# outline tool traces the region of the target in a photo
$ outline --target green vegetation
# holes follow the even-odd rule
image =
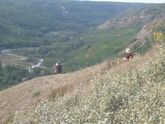
[[[164,123],[165,110],[163,105],[165,96],[164,93],[165,88],[164,81],[165,69],[164,57],[165,47],[164,43],[165,37],[165,20],[162,18],[165,11],[164,4],[158,5],[123,3],[69,1],[70,0],[51,0],[47,1],[43,0],[1,0],[0,9],[0,33],[1,37],[0,42],[0,50],[6,49],[10,49],[10,52],[28,57],[22,61],[7,61],[13,59],[11,56],[1,58],[0,65],[0,90],[4,89],[35,77],[53,74],[54,69],[52,67],[56,61],[60,61],[63,66],[63,73],[71,72],[89,66],[111,59],[122,57],[118,54],[126,47],[137,40],[136,36],[143,26],[147,24],[147,29],[153,31],[150,37],[145,37],[145,44],[137,44],[132,47],[133,52],[143,53],[149,50],[152,45],[155,53],[148,54],[147,62],[138,69],[135,61],[130,62],[130,66],[127,71],[122,71],[122,67],[120,73],[107,74],[103,75],[99,70],[92,83],[92,88],[90,93],[80,88],[72,94],[66,93],[66,91],[57,91],[51,95],[55,97],[50,101],[46,100],[42,100],[33,108],[25,112],[18,112],[16,116],[11,115],[7,121],[14,123],[73,123],[98,123],[102,124],[107,123],[134,123],[138,124],[145,123]],[[114,25],[107,29],[97,30],[97,26],[105,22],[108,19],[113,21]],[[27,69],[32,64],[36,64],[39,58],[45,59],[41,67],[34,68],[30,74]],[[39,90],[32,94],[32,97],[37,97],[41,95]],[[131,7],[136,8],[129,11],[123,12]],[[149,26],[148,22],[152,22]],[[151,44],[157,44],[154,46]]]
[[[39,67],[34,68],[32,72],[29,72],[29,70],[21,67],[22,66],[11,65],[7,65],[4,67],[2,67],[2,63],[0,61],[0,90],[2,90],[18,84],[24,81],[29,80],[35,77],[41,76],[48,75],[52,74],[53,70],[43,68],[39,68]]]
[[[0,35],[2,36],[0,40],[0,50],[6,49],[10,49],[10,52],[18,55],[22,55],[28,58],[22,61],[11,61],[6,59],[4,62],[3,58],[1,61],[4,66],[8,65],[12,66],[15,65],[19,65],[22,69],[26,69],[32,65],[37,63],[38,59],[43,58],[44,60],[40,68],[35,68],[31,74],[25,75],[21,78],[30,79],[34,77],[53,74],[54,71],[53,66],[57,61],[61,62],[63,66],[63,73],[72,72],[104,61],[110,59],[114,59],[122,56],[117,54],[130,44],[136,41],[135,35],[139,32],[146,22],[140,19],[135,21],[129,20],[131,23],[126,25],[122,18],[130,19],[136,15],[140,17],[140,12],[145,10],[144,16],[156,8],[149,4],[106,2],[73,1],[61,0],[51,0],[47,1],[43,0],[23,0],[25,1],[17,0],[2,0],[0,7]],[[114,26],[107,29],[97,30],[97,26],[104,23],[108,19],[115,23]],[[138,52],[145,52],[151,46],[148,43],[140,47],[138,45],[133,47],[133,51]],[[132,16],[129,17],[130,11],[124,12],[125,11],[132,7],[137,9],[131,12]],[[148,21],[150,21],[158,17],[152,14]],[[159,10],[161,15],[164,11],[164,9],[156,9],[158,13]],[[118,23],[123,23],[119,27],[115,27]],[[150,9],[145,9],[145,7]],[[17,81],[14,83],[15,85]]]
[[[16,66],[8,65],[3,68],[1,62],[0,63],[0,90],[4,89],[5,88],[9,88],[7,87],[12,86],[20,83],[28,78],[29,76],[28,70],[24,69],[20,68],[22,67]]]
[[[136,4],[108,3],[87,2],[65,1],[51,0],[47,1],[41,0],[34,0],[36,1],[30,0],[21,1],[9,0],[1,0],[0,11],[1,15],[0,16],[1,21],[0,26],[0,32],[2,36],[0,42],[0,46],[8,48],[29,47],[38,47],[42,45],[50,45],[55,42],[63,40],[67,41],[67,37],[74,37],[74,35],[79,35],[83,32],[88,28],[94,27],[109,18],[115,16],[121,12]],[[53,32],[60,33],[61,36],[53,37],[47,34],[51,34]],[[62,34],[66,32],[68,34]],[[65,37],[60,37],[63,35]]]

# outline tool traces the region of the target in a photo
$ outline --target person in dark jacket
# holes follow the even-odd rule
[[[62,66],[59,61],[58,63],[56,63],[54,67],[55,69],[55,74],[62,73]]]
[[[126,58],[125,56],[124,60],[128,61],[133,59],[133,56],[130,49],[128,47],[125,52],[126,54]]]

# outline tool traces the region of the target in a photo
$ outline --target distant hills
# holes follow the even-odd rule
[[[89,38],[92,40],[88,40],[89,35],[94,31],[95,32],[98,25],[104,23],[107,19],[112,18],[130,8],[135,6],[139,6],[144,4],[121,3],[109,2],[103,2],[73,1],[67,1],[51,0],[47,1],[43,0],[27,0],[23,1],[9,0],[1,0],[0,15],[1,13],[0,20],[1,18],[0,27],[0,31],[1,35],[0,46],[4,48],[17,49],[17,54],[20,53],[26,56],[33,57],[33,56],[43,58],[45,57],[44,66],[50,67],[57,61],[61,61],[64,65],[68,66],[70,60],[72,60],[81,53],[86,49],[91,47],[95,43],[99,42],[97,38]],[[89,61],[85,65],[82,63],[76,62],[76,67],[66,69],[66,71],[72,71],[89,65]],[[20,48],[30,48],[28,47],[34,48],[38,47],[37,51],[33,49],[25,49],[20,51],[19,47]],[[100,62],[100,57],[99,60],[95,60],[96,62]]]
[[[23,63],[16,64],[28,68],[27,67],[32,63],[36,63],[38,58],[43,58],[42,68],[36,71],[37,72],[36,77],[43,70],[45,75],[53,73],[53,69],[52,66],[59,60],[63,65],[63,73],[75,71],[110,59],[119,58],[123,56],[123,51],[126,47],[130,47],[134,53],[143,53],[150,48],[150,43],[153,42],[155,36],[160,35],[158,31],[161,31],[164,37],[164,25],[165,9],[164,4],[154,4],[132,3],[108,2],[77,1],[55,0],[48,0],[50,1],[40,0],[1,0],[0,9],[0,33],[1,37],[0,42],[1,49],[10,49],[10,52],[28,57]],[[3,66],[5,64],[1,58]],[[155,35],[152,33],[155,32]],[[15,64],[17,63],[10,63]]]

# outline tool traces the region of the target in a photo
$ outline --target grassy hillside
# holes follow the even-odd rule
[[[44,58],[44,66],[50,71],[38,78],[20,84],[16,81],[18,85],[0,92],[0,118],[0,122],[13,123],[59,123],[139,123],[164,123],[164,93],[164,48],[165,33],[164,4],[139,6],[119,14],[114,18],[107,19],[108,13],[102,8],[100,8],[101,12],[96,15],[93,14],[100,5],[96,1],[95,6],[90,2],[85,2],[86,5],[84,10],[80,9],[84,3],[76,2],[76,6],[71,2],[61,1],[58,7],[53,8],[51,5],[56,5],[56,1],[45,4],[45,1],[26,2],[13,0],[3,1],[0,8],[1,13],[0,32],[2,35],[1,45],[10,48],[17,48],[10,51],[24,55],[28,64],[34,62],[39,58]],[[7,77],[4,80],[10,80],[9,77],[14,80],[22,80],[21,74],[27,74],[16,68],[11,66],[3,67],[0,62],[0,77]],[[56,61],[62,62],[64,72],[79,70],[73,73],[69,73],[57,75],[43,76],[53,71],[52,66]],[[122,50],[127,47],[132,48],[135,57],[132,61],[124,63],[118,58],[123,56]],[[86,15],[91,18],[85,19],[86,13],[80,17],[75,15],[85,11],[85,13],[90,10],[94,10]],[[138,56],[142,52],[146,52],[152,45],[152,50],[143,56]],[[74,12],[69,16],[64,10],[64,4],[67,10]],[[46,73],[46,69],[37,68],[36,72],[40,75],[43,69]],[[106,17],[97,21],[102,14]],[[8,84],[0,78],[0,83]],[[114,3],[122,6],[127,4],[119,3]],[[42,22],[36,24],[35,19]],[[10,74],[11,70],[15,70],[13,74]],[[10,17],[11,20],[4,21]],[[92,18],[97,20],[91,22]],[[58,23],[54,23],[54,18]],[[47,7],[50,3],[51,8]],[[59,13],[54,15],[55,11]],[[47,21],[53,21],[48,24]],[[102,5],[108,4],[104,2]],[[27,22],[32,19],[32,22]],[[15,65],[15,60],[12,61]],[[14,83],[9,81],[12,85]],[[138,55],[135,55],[136,51]],[[13,115],[16,110],[17,112]],[[107,8],[112,9],[107,6]],[[15,15],[15,13],[20,13]]]
[[[41,88],[34,96],[38,96],[39,100],[35,105],[27,109],[22,111],[18,111],[15,115],[10,117],[7,122],[8,124],[21,123],[35,123],[33,124],[42,123],[70,123],[74,124],[81,123],[129,123],[135,123],[139,124],[144,123],[164,123],[164,113],[165,109],[163,104],[164,102],[164,92],[165,88],[164,81],[164,53],[165,48],[164,41],[153,46],[151,51],[149,51],[146,55],[142,56],[137,56],[131,61],[123,63],[117,64],[119,61],[113,62],[113,64],[109,61],[96,66],[87,68],[81,71],[76,72],[71,74],[68,74],[69,78],[66,78],[67,74],[54,76],[52,80],[47,80],[47,77],[43,77],[44,80],[36,79],[34,81],[37,86],[37,82],[40,84],[46,83],[45,85],[54,83],[58,83],[51,92],[45,99],[41,92],[45,94]],[[25,86],[28,82],[24,84],[19,85],[21,86],[11,88],[10,91],[5,91],[3,93],[13,91],[18,88],[25,88]],[[84,82],[80,79],[85,79],[89,73],[90,78]],[[74,81],[70,79],[72,74],[74,80]],[[81,78],[77,78],[80,76],[81,74]]]

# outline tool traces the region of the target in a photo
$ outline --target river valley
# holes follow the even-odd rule
[[[24,56],[11,53],[10,50],[6,49],[3,50],[1,50],[0,53],[0,60],[2,64],[2,66],[11,65],[17,65],[24,66],[29,69],[32,69],[36,67],[40,67],[42,63],[44,60],[45,59],[39,58],[37,63],[35,64],[31,62],[29,62],[25,61],[29,58],[26,56]]]

